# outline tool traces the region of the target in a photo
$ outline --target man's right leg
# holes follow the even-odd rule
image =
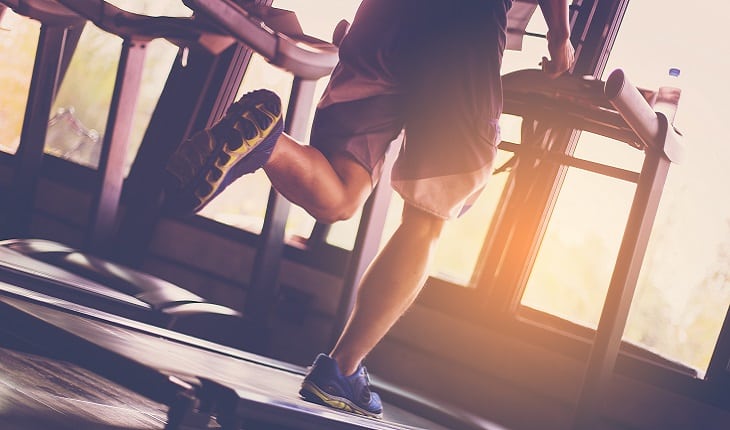
[[[327,158],[315,147],[300,144],[287,135],[282,134],[269,160],[264,166],[264,170],[277,191],[293,203],[303,208],[320,222],[330,223],[350,218],[364,202],[369,195],[373,186],[370,173],[359,163],[347,155],[337,154]]]
[[[373,185],[370,172],[348,155],[341,153],[332,154],[327,159],[315,148],[301,144],[282,132],[282,115],[280,101],[277,95],[269,91],[259,90],[246,95],[229,108],[225,116],[210,128],[196,133],[180,145],[166,165],[167,178],[164,206],[169,213],[188,214],[197,212],[239,177],[263,167],[275,188],[291,201],[305,209],[317,219],[329,223],[351,217],[369,195]]]

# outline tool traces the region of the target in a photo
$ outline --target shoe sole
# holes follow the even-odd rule
[[[382,413],[378,414],[363,409],[356,405],[348,399],[341,397],[331,395],[322,390],[315,384],[310,381],[304,381],[299,392],[304,399],[310,401],[343,411],[372,418],[382,419]]]
[[[185,149],[178,149],[172,156],[165,170],[168,176],[166,198],[170,203],[168,208],[173,212],[181,212],[194,213],[200,210],[215,196],[229,171],[242,159],[250,156],[254,164],[262,164],[269,156],[257,150],[272,136],[280,134],[283,129],[282,111],[272,112],[266,107],[266,100],[256,100],[233,119],[231,124],[226,126],[236,130],[240,133],[245,133],[239,126],[241,117],[247,120],[257,129],[257,135],[250,139],[244,138],[240,146],[232,148],[229,142],[225,142],[219,147],[214,134],[214,130],[218,124],[209,129],[203,130],[183,144],[198,145],[198,149],[203,146],[207,146],[204,151],[206,161],[197,172],[191,172],[188,163],[185,159]],[[272,120],[268,127],[262,129],[256,121],[251,111],[256,109]],[[262,155],[262,161],[256,161],[256,155]],[[203,142],[195,142],[196,138],[206,140]]]

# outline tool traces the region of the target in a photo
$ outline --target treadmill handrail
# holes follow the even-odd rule
[[[266,26],[264,22],[248,13],[244,8],[234,3],[223,0],[215,1],[182,0],[186,5],[195,11],[202,11],[214,20],[227,31],[268,60],[276,56],[277,48],[277,37],[274,30]]]
[[[91,22],[104,31],[126,38],[132,37],[149,40],[163,38],[179,45],[197,42],[201,35],[208,34],[219,36],[223,34],[218,28],[207,23],[189,16],[151,16],[128,11],[111,4],[104,0],[58,0],[56,1]]]
[[[338,48],[333,44],[304,35],[290,34],[275,30],[268,26],[265,21],[248,11],[243,7],[230,0],[184,0],[184,3],[197,12],[201,12],[222,27],[231,35],[261,55],[269,62],[274,65],[287,70],[299,78],[308,79],[318,79],[328,75],[338,62]]]
[[[649,148],[657,150],[673,162],[681,161],[683,149],[678,133],[663,114],[655,112],[648,100],[653,95],[653,91],[637,88],[630,83],[620,69],[613,72],[605,82],[591,77],[578,77],[567,75],[552,79],[538,69],[524,69],[503,75],[504,113],[527,117],[544,118],[566,127],[593,132],[612,139],[624,142],[641,150]]]
[[[83,22],[85,20],[74,12],[65,7],[54,0],[0,0],[1,3],[7,6],[16,13],[41,22],[47,25],[51,25],[72,26]]]
[[[672,162],[679,162],[682,158],[684,150],[678,134],[665,114],[661,112],[656,112],[641,95],[639,91],[628,79],[622,69],[616,69],[611,73],[606,81],[604,89],[605,96],[644,143],[648,146],[659,151]]]
[[[644,149],[644,144],[607,100],[603,91],[603,82],[592,78],[564,75],[553,80],[539,69],[524,69],[508,73],[502,77],[504,98],[504,113],[539,119],[548,119],[566,127],[593,132],[628,144],[639,149]]]

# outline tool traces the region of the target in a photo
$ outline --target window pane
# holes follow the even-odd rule
[[[522,299],[522,304],[595,328],[599,318],[617,255],[635,188],[635,184],[622,181],[574,168],[569,168],[544,238],[542,242]]]
[[[607,67],[607,73],[620,66],[633,83],[653,89],[662,80],[671,66],[681,68],[680,85],[683,91],[675,123],[683,132],[687,153],[686,159],[671,168],[625,334],[625,338],[703,371],[706,369],[730,301],[730,201],[726,185],[730,183],[730,148],[726,143],[729,87],[718,74],[730,67],[730,59],[726,54],[725,13],[708,13],[708,8],[688,8],[658,0],[631,1]],[[675,24],[669,31],[668,24]]]
[[[686,159],[671,167],[639,280],[624,338],[665,356],[696,368],[702,373],[706,370],[730,301],[730,202],[725,197],[730,177],[730,150],[721,137],[726,134],[723,128],[727,113],[727,86],[718,84],[717,72],[730,66],[727,56],[706,54],[725,51],[722,14],[710,15],[701,9],[670,7],[660,0],[630,3],[607,66],[606,75],[616,68],[622,68],[632,83],[653,90],[662,82],[670,67],[680,67],[683,93],[675,123],[682,130],[687,151]],[[522,303],[592,327],[596,327],[625,223],[632,191],[618,181],[583,173],[578,174],[570,169],[527,286]],[[618,143],[604,143],[599,151],[596,145],[586,145],[583,136],[575,155],[595,161],[605,160],[620,167],[637,171],[639,162],[635,157],[626,157],[632,150],[619,148]],[[667,23],[685,23],[669,32],[665,27]],[[589,188],[593,190],[580,193],[582,201],[576,191]]]
[[[121,50],[122,39],[105,32],[89,23],[85,27],[65,77],[60,87],[52,109],[52,115],[47,136],[45,151],[49,153],[89,167],[97,168],[113,89],[115,76]]]
[[[40,26],[38,22],[18,15],[7,9],[0,23],[0,56],[3,65],[0,70],[0,150],[8,153],[15,154],[19,143],[23,119],[29,89]]]
[[[360,208],[352,218],[332,224],[331,228],[326,238],[326,242],[332,245],[340,247],[344,249],[351,250],[353,249],[362,213],[362,208]]]
[[[93,168],[97,168],[122,45],[122,38],[102,31],[89,22],[85,28],[53,106],[46,143],[46,152]],[[124,171],[127,173],[143,137],[178,50],[176,46],[159,38],[147,44],[141,85],[129,139],[129,144]],[[190,14],[189,10],[178,2],[158,2],[151,0],[116,0],[116,5],[126,10],[153,15],[185,16]]]

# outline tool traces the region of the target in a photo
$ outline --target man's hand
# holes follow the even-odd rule
[[[569,8],[568,5],[568,0],[537,0],[548,27],[547,38],[550,58],[543,57],[541,65],[543,71],[547,73],[550,78],[556,78],[571,68],[574,61],[574,49],[570,41],[570,27],[568,17]]]
[[[551,58],[543,57],[541,62],[542,70],[551,78],[556,78],[571,68],[574,62],[574,49],[568,37],[567,36],[557,37],[552,37],[549,31],[547,35],[548,43],[548,50]]]

